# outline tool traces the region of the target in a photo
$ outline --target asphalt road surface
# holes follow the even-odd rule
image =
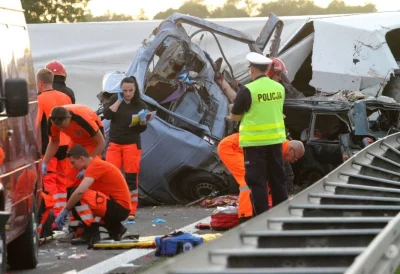
[[[155,257],[154,253],[154,249],[140,249],[88,250],[86,246],[73,246],[69,244],[62,244],[55,240],[51,242],[46,243],[40,247],[39,254],[39,263],[36,269],[21,271],[7,271],[7,273],[30,274],[104,274],[108,273],[117,274],[135,274],[143,272],[155,265],[163,262],[166,258]],[[210,216],[214,209],[207,209],[199,207],[167,206],[148,207],[139,208],[135,224],[127,224],[128,234],[137,234],[144,236],[164,235],[174,231],[182,229],[189,232],[197,233],[194,225],[198,221]],[[153,223],[153,219],[161,218],[167,222],[164,223]],[[209,230],[202,231],[198,233],[217,233]]]

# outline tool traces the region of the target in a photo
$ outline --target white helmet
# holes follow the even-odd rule
[[[103,92],[113,93],[117,93],[122,92],[122,90],[120,86],[121,80],[127,76],[123,73],[118,71],[111,71],[113,72],[108,72],[103,76],[102,89]]]

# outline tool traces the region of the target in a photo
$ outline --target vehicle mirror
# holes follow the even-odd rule
[[[15,79],[7,79],[5,82],[5,101],[6,113],[8,117],[18,117],[27,115],[29,112],[28,89],[27,80],[20,78]]]

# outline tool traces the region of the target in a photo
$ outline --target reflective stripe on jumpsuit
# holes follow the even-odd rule
[[[244,157],[243,150],[239,146],[239,134],[237,133],[226,137],[219,143],[218,148],[218,154],[221,160],[232,175],[235,179],[239,186],[239,190],[238,215],[239,219],[244,218],[253,217],[253,209],[251,197],[251,191],[247,184],[246,185],[245,176]],[[272,197],[270,193],[268,187],[268,202],[270,207],[272,207]]]
[[[136,144],[130,144],[122,145],[111,142],[107,150],[106,157],[106,161],[121,169],[123,166],[125,174],[125,179],[131,193],[131,210],[130,215],[136,215],[137,208],[139,195],[138,194],[138,180],[140,168],[140,162],[142,150],[138,149]]]

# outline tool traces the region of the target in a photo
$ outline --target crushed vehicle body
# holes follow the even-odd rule
[[[390,134],[400,131],[400,104],[396,103],[394,99],[383,96],[358,99],[354,101],[334,101],[319,96],[300,99],[287,99],[284,106],[284,112],[286,116],[285,123],[291,137],[302,141],[305,146],[305,156],[292,165],[295,176],[294,193],[301,191],[333,170],[346,160],[371,143]]]
[[[303,141],[306,149],[305,157],[293,165],[295,176],[295,188],[300,191],[324,176],[369,143],[375,141],[399,130],[400,92],[400,12],[387,12],[370,14],[337,16],[324,18],[311,18],[305,21],[297,31],[281,45],[277,56],[285,62],[289,72],[285,84],[288,90],[284,108],[286,119],[286,126],[292,137]]]
[[[229,101],[215,81],[216,76],[222,75],[233,88],[239,82],[245,84],[251,81],[244,55],[251,51],[262,53],[282,59],[288,70],[282,82],[286,89],[285,111],[287,128],[291,137],[303,141],[306,148],[306,156],[293,165],[295,176],[295,188],[299,191],[322,177],[364,146],[399,129],[398,120],[400,93],[399,68],[400,12],[374,14],[306,17],[282,20],[271,14],[257,40],[237,30],[198,18],[177,13],[162,22],[142,44],[125,74],[137,78],[142,97],[151,110],[157,111],[157,117],[149,123],[148,128],[142,135],[143,153],[140,178],[140,197],[142,201],[153,203],[173,203],[197,199],[216,190],[237,191],[237,185],[217,156],[216,147],[219,141],[233,130],[225,118],[229,112],[228,107]],[[224,54],[226,48],[230,55]],[[232,56],[232,47],[236,53]],[[331,157],[324,157],[328,153]]]
[[[216,74],[218,74],[222,61],[229,63],[224,54],[223,48],[216,35],[220,36],[247,47],[247,53],[251,51],[262,52],[272,32],[268,24],[276,24],[280,21],[273,15],[258,39],[254,40],[246,34],[199,18],[178,14],[174,14],[158,26],[138,50],[134,59],[125,74],[136,77],[142,97],[151,111],[157,111],[157,116],[148,124],[148,128],[142,135],[142,154],[140,178],[140,201],[152,203],[173,203],[197,199],[216,191],[236,192],[238,187],[233,178],[219,159],[216,149],[219,141],[226,136],[228,127],[225,118],[229,114],[227,98],[215,81]],[[220,58],[214,62],[208,53],[191,40],[197,34],[201,36],[201,32],[207,32],[218,45]],[[188,35],[183,24],[199,29],[192,36]],[[224,75],[232,79],[234,74],[230,65],[230,72],[224,71]],[[97,97],[102,101],[102,95]]]
[[[288,72],[281,83],[287,88],[284,108],[286,127],[292,138],[303,141],[306,150],[305,157],[292,165],[295,176],[295,192],[302,190],[328,173],[365,146],[375,141],[399,130],[400,74],[400,12],[381,13],[304,18],[297,28],[275,30],[279,38],[269,41],[269,48],[278,50],[267,52],[270,56],[280,58],[286,65]],[[239,81],[246,83],[250,81],[249,76],[244,74]]]

